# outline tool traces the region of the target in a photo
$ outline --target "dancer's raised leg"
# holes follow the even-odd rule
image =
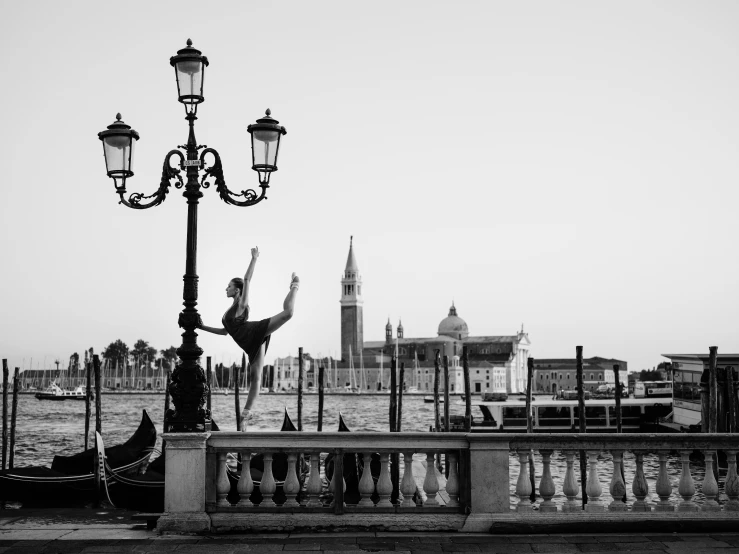
[[[254,405],[259,395],[261,388],[261,383],[262,369],[264,365],[265,349],[265,345],[261,344],[258,354],[255,360],[250,360],[248,371],[249,371],[250,387],[244,408],[241,415],[241,430],[246,431],[250,416]]]
[[[300,282],[298,276],[293,272],[289,291],[283,303],[283,311],[270,318],[270,319],[267,329],[267,334],[271,334],[292,318],[294,311],[296,297]]]

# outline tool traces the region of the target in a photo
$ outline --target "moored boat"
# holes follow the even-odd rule
[[[527,432],[526,400],[508,400],[501,402],[474,402],[472,407],[477,406],[478,414],[473,413],[472,432],[492,432],[523,433]],[[579,424],[579,409],[577,400],[538,400],[531,403],[533,418],[533,429],[535,433],[577,432]],[[622,432],[637,432],[656,431],[660,419],[672,412],[672,398],[626,398],[621,400]],[[592,399],[585,402],[586,431],[592,433],[615,433],[617,429],[615,401],[611,399]],[[464,416],[450,416],[450,431],[464,431]]]
[[[40,400],[51,400],[55,401],[72,400],[85,400],[86,396],[86,393],[82,386],[78,386],[73,390],[63,389],[53,382],[45,391],[35,393],[35,397]],[[90,398],[93,398],[93,394],[91,390]]]

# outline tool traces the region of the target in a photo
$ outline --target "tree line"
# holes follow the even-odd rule
[[[163,350],[158,350],[150,345],[148,341],[141,339],[137,340],[132,349],[120,339],[117,339],[102,350],[101,355],[102,359],[108,361],[113,365],[125,363],[127,367],[144,365],[149,366],[153,364],[157,367],[161,364],[164,370],[173,369],[178,358],[176,351],[178,347],[172,346]],[[69,358],[69,370],[76,371],[83,369],[80,364],[80,353],[74,352]],[[92,353],[93,349],[91,347],[88,352]],[[89,357],[86,351],[85,358]]]

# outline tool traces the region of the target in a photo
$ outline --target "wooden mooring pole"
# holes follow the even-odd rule
[[[212,373],[211,360],[211,356],[206,356],[206,379],[207,401],[207,419],[210,420],[211,418],[211,412],[212,404],[211,393]]]
[[[734,387],[734,371],[733,367],[726,367],[726,388],[728,403],[727,431],[730,433],[737,433],[736,420],[736,414],[737,406]]]
[[[100,360],[98,355],[93,355],[93,366],[95,386],[95,397],[96,419],[96,431],[102,435],[102,415],[101,392]]]
[[[717,347],[712,345],[709,349],[709,399],[708,414],[709,418],[708,433],[717,433],[717,398],[718,394],[717,377]]]
[[[615,400],[616,418],[617,434],[622,434],[622,422],[621,399],[623,388],[621,384],[619,372],[620,372],[620,364],[614,364],[613,366],[615,383],[616,386],[615,391]],[[624,463],[620,463],[620,468],[622,481],[625,483]],[[628,499],[625,492],[622,498],[622,502],[626,503]]]
[[[12,404],[11,411],[10,434],[9,459],[8,469],[14,469],[14,453],[16,429],[16,421],[17,411],[19,379],[19,369],[17,366],[14,371]]]
[[[576,346],[576,380],[578,401],[579,433],[586,433],[585,405],[584,400],[583,365],[583,346]],[[581,488],[582,493],[581,495],[583,510],[587,502],[587,495],[585,490],[586,486],[586,454],[584,449],[579,451],[580,466]]]
[[[527,429],[527,434],[534,434],[533,426],[532,397],[534,362],[534,358],[529,357],[527,360],[527,378],[526,401]],[[530,460],[529,467],[529,476],[531,484],[531,490],[530,499],[532,503],[536,501],[536,485],[535,478],[534,455],[534,450],[530,448],[529,456]]]
[[[444,420],[443,424],[445,433],[450,431],[450,403],[449,380],[449,372],[448,355],[443,355],[444,381]]]
[[[441,421],[439,395],[440,365],[440,350],[435,348],[434,363],[434,375],[433,390],[434,412],[434,432],[441,432]]]
[[[302,422],[303,408],[303,397],[304,375],[303,347],[299,347],[298,358],[298,371],[299,369],[298,382],[297,416],[298,422],[298,432],[303,430]]]
[[[91,378],[92,374],[92,361],[87,359],[87,350],[85,353],[86,381],[85,396],[85,426],[84,449],[87,450],[89,442],[89,433],[91,413],[92,380]]]
[[[397,359],[394,355],[391,360],[391,367],[390,384],[391,388],[390,397],[390,403],[389,424],[390,432],[397,432]],[[392,485],[391,502],[395,503],[398,497],[399,485],[399,454],[390,454],[390,469]]]
[[[470,375],[468,359],[468,348],[465,344],[463,347],[463,352],[462,356],[464,380],[465,392],[465,430],[467,433],[471,432],[472,421],[471,406],[471,392]]]
[[[319,366],[318,379],[318,418],[317,431],[320,432],[322,431],[323,416],[324,402],[324,379],[325,375],[324,373],[325,369],[323,365]]]
[[[8,436],[8,383],[9,371],[7,361],[7,359],[3,359],[3,373],[2,382],[3,386],[2,409],[2,470],[6,469],[7,458]]]
[[[236,420],[236,428],[239,433],[242,429],[241,418],[240,393],[240,369],[238,365],[234,369],[234,401]],[[246,365],[245,356],[246,355],[242,354],[242,367],[245,371]]]
[[[398,399],[397,408],[397,412],[396,431],[400,433],[402,426],[402,412],[403,396],[404,374],[404,364],[402,361],[400,365],[399,380]]]
[[[165,397],[164,412],[163,423],[163,428],[164,432],[168,432],[167,420],[168,412],[170,408],[170,394],[169,389],[171,381],[171,370],[168,368],[166,376]],[[164,451],[164,445],[162,449]]]

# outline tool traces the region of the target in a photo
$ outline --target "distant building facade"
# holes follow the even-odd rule
[[[534,363],[533,388],[534,392],[556,393],[562,390],[576,390],[576,365],[577,361],[574,357],[564,359],[536,359]],[[622,383],[627,383],[627,362],[621,360],[598,357],[583,359],[583,390],[594,391],[601,385],[607,385],[615,387],[615,378],[613,368],[613,364],[619,364],[620,379]]]
[[[406,389],[414,387],[421,392],[432,392],[434,387],[434,367],[435,351],[439,351],[441,362],[440,390],[444,390],[443,358],[448,357],[450,393],[463,391],[462,351],[467,347],[472,392],[498,392],[519,393],[525,390],[527,364],[531,343],[527,333],[522,330],[512,335],[496,336],[471,336],[466,322],[458,315],[456,306],[452,303],[447,316],[440,321],[436,337],[407,337],[401,321],[397,325],[395,336],[389,319],[385,327],[384,340],[364,342],[362,281],[353,248],[352,237],[341,284],[340,308],[341,326],[341,359],[325,358],[315,359],[307,354],[304,359],[306,386],[317,386],[318,368],[324,366],[326,387],[370,391],[380,390],[389,387],[391,357],[397,354],[398,366],[404,365],[403,385]],[[292,357],[275,359],[275,389],[287,391],[297,387],[297,359]]]

